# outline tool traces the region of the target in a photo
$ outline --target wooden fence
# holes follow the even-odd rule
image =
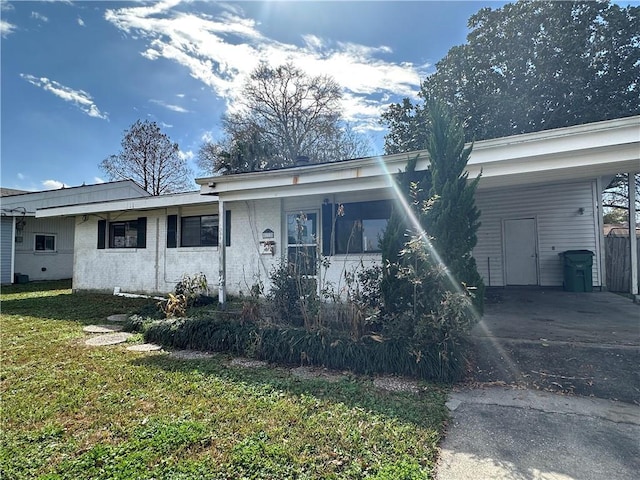
[[[629,237],[606,237],[605,238],[606,272],[607,290],[615,292],[630,292],[630,277],[631,273],[630,248],[630,241]],[[638,249],[638,265],[640,270],[640,238],[637,245]]]

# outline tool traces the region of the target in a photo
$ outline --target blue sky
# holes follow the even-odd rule
[[[275,65],[291,61],[310,74],[331,74],[344,89],[343,116],[370,141],[373,153],[381,152],[383,135],[378,120],[386,105],[417,93],[421,79],[434,71],[434,65],[451,47],[465,42],[468,18],[482,7],[498,8],[507,2],[478,1],[454,2],[292,2],[201,2],[172,0],[143,3],[76,1],[1,2],[1,186],[32,191],[103,182],[106,178],[98,166],[101,160],[119,151],[123,132],[138,119],[156,121],[179,147],[197,175],[195,156],[204,139],[220,139],[220,116],[232,107],[247,74],[263,60]]]

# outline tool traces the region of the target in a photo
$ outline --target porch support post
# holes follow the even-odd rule
[[[596,242],[598,253],[597,257],[601,291],[607,291],[607,266],[606,255],[603,220],[604,213],[603,208],[603,202],[602,198],[603,194],[602,177],[596,177],[595,206],[596,234]]]
[[[218,196],[218,206],[219,212],[218,217],[219,221],[218,234],[219,271],[218,290],[218,295],[220,308],[224,310],[226,306],[226,237],[225,233],[227,228],[226,223],[226,218],[224,205],[224,201]]]
[[[636,200],[635,175],[633,172],[629,172],[628,177],[628,190],[629,212],[629,227],[630,249],[631,274],[630,277],[630,294],[638,296],[638,263],[637,248],[636,225]]]

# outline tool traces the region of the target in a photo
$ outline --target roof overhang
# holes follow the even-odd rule
[[[59,207],[55,207],[40,209],[36,210],[36,217],[41,218],[61,216],[72,216],[112,212],[131,211],[143,211],[180,206],[184,206],[217,203],[217,199],[201,195],[199,191],[187,193],[145,197],[129,199],[90,203]]]
[[[478,189],[580,180],[640,170],[640,116],[619,119],[475,142],[467,167],[471,179],[482,173]],[[288,168],[276,170],[196,179],[203,195],[217,195],[225,201],[286,197],[353,191],[374,190],[391,186],[391,175],[403,170],[409,158],[419,156],[417,169],[427,169],[429,162],[428,152],[423,151]]]

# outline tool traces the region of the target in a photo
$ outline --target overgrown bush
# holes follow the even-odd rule
[[[207,304],[211,302],[206,299],[209,293],[208,282],[206,276],[201,272],[193,275],[183,274],[182,278],[176,285],[174,292],[176,296],[183,295],[185,298],[188,306],[193,306],[197,304]]]
[[[320,326],[319,312],[321,300],[318,293],[317,280],[315,276],[305,275],[301,269],[293,262],[284,260],[270,271],[271,288],[267,299],[271,304],[272,308],[280,323],[284,323],[296,327],[303,326],[308,330],[312,330]]]
[[[283,326],[242,323],[236,319],[222,318],[206,319],[177,318],[150,322],[137,322],[144,331],[145,341],[163,344],[173,348],[223,352],[260,359],[275,363],[295,365],[312,365],[367,374],[381,373],[408,375],[424,379],[446,382],[456,381],[464,376],[466,363],[461,345],[451,341],[423,345],[419,355],[413,350],[410,342],[403,339],[392,339],[384,340],[374,335],[365,335],[358,341],[354,341],[348,333],[340,334],[331,331],[319,330],[310,332],[303,328],[288,328]],[[447,361],[443,361],[441,353],[444,348],[448,351]]]

